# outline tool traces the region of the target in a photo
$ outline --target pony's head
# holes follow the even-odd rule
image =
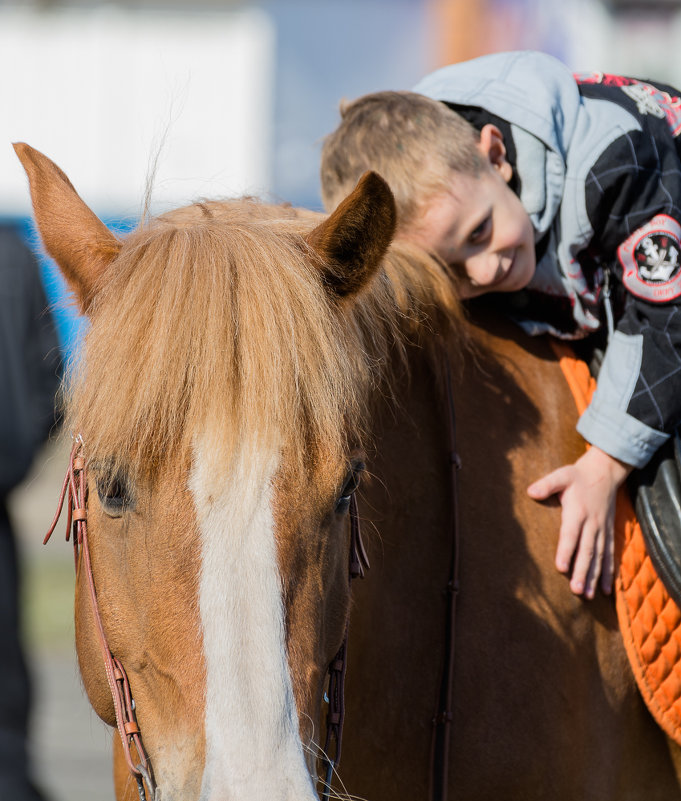
[[[448,279],[436,263],[415,264],[404,253],[383,264],[395,227],[394,201],[382,178],[369,173],[330,217],[245,201],[201,203],[150,220],[121,242],[82,201],[65,175],[49,159],[26,145],[15,146],[29,177],[36,221],[47,252],[56,260],[90,325],[67,388],[67,426],[82,438],[89,468],[89,537],[95,586],[107,645],[129,674],[144,742],[164,801],[279,798],[283,801],[316,798],[315,781],[326,669],[343,641],[349,607],[348,558],[348,500],[362,468],[364,430],[370,426],[367,402],[408,326],[413,331],[432,309],[455,306]],[[100,718],[116,724],[82,569],[76,588],[76,639],[86,692]],[[127,777],[117,775],[117,793],[120,799],[137,792]]]

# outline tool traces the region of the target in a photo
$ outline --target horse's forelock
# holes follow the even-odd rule
[[[238,442],[281,448],[298,459],[320,449],[333,458],[341,457],[347,425],[359,426],[367,390],[388,360],[390,349],[433,308],[446,308],[448,316],[456,313],[451,284],[437,264],[397,251],[387,258],[386,268],[352,307],[331,301],[303,244],[302,234],[318,221],[318,216],[247,201],[198,204],[165,216],[129,236],[97,296],[80,366],[74,369],[70,389],[69,426],[83,434],[91,456],[128,469],[147,470],[190,445],[196,432],[209,430],[226,459]]]

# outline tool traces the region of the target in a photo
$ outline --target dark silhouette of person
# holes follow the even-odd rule
[[[49,311],[37,260],[14,226],[0,224],[0,643],[0,799],[15,801],[42,801],[44,797],[34,784],[31,775],[27,743],[31,693],[31,687],[21,640],[20,581],[16,539],[7,510],[7,494],[24,479],[38,450],[55,424],[55,399],[61,368],[59,345],[54,321]]]

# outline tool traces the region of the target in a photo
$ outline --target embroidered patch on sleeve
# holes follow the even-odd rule
[[[623,269],[623,282],[628,291],[640,298],[654,302],[665,302],[681,296],[681,225],[674,219],[666,215],[657,215],[648,223],[634,232],[618,249],[618,257]]]

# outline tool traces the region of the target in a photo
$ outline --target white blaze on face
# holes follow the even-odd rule
[[[196,505],[201,536],[201,572],[199,598],[206,669],[205,727],[206,757],[200,801],[301,801],[318,798],[306,767],[300,736],[285,643],[283,600],[277,558],[272,507],[272,479],[277,467],[276,459],[244,450],[226,477],[206,455],[211,449],[196,447],[190,485]]]

